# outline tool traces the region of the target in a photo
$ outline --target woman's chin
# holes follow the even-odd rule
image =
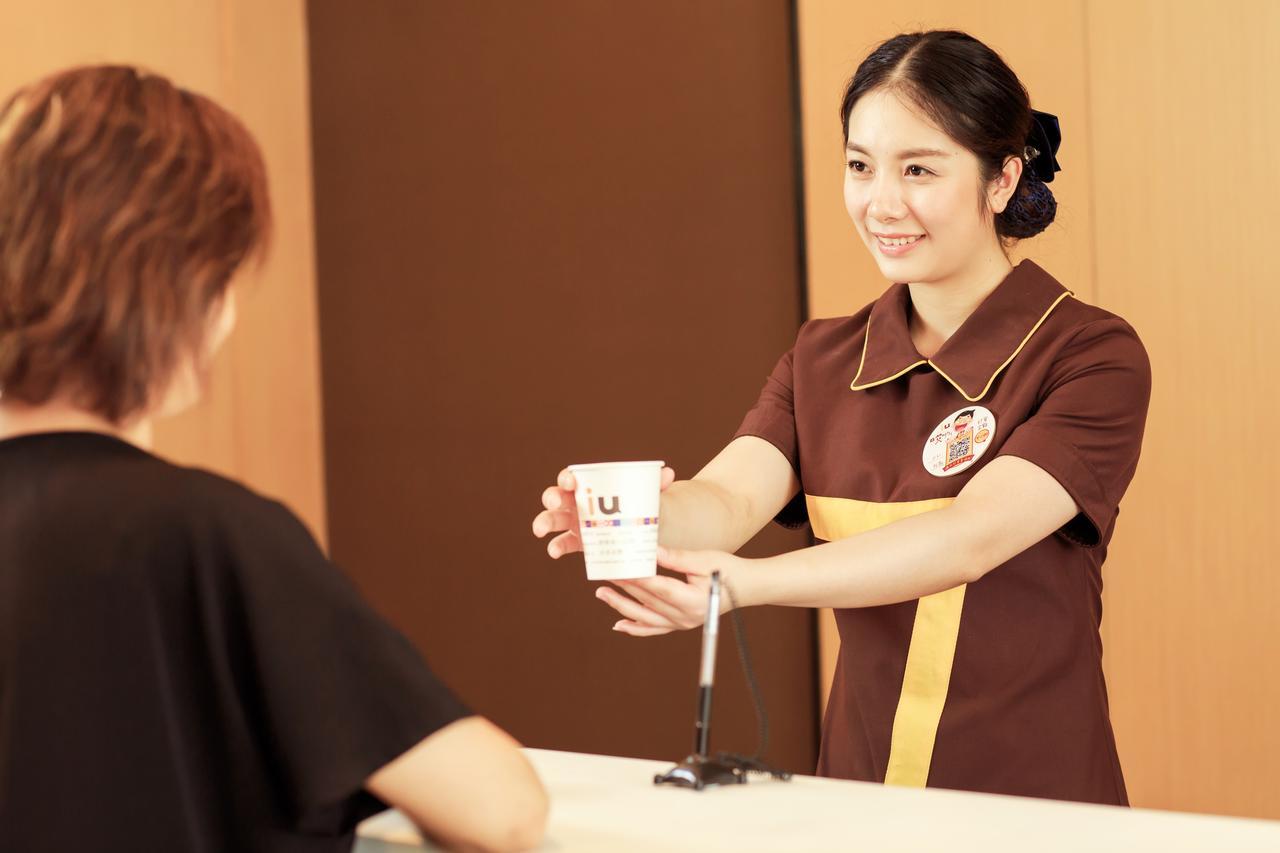
[[[923,265],[914,259],[902,258],[888,258],[877,255],[876,262],[883,276],[887,279],[894,282],[902,282],[919,279],[924,269]]]

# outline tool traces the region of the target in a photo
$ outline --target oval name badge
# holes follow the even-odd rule
[[[947,477],[964,471],[980,459],[993,442],[996,426],[994,415],[986,408],[979,406],[971,406],[954,411],[938,425],[925,443],[922,456],[923,465],[930,474],[939,477]]]

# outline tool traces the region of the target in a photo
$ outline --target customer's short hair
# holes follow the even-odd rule
[[[186,357],[202,358],[210,319],[237,268],[251,256],[261,257],[268,239],[271,216],[262,154],[251,135],[235,117],[206,97],[181,89],[165,78],[126,66],[92,66],[64,70],[18,90],[0,109],[0,396],[36,405],[60,395],[116,423],[153,405]]]

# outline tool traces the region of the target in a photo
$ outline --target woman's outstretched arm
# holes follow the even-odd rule
[[[770,443],[756,436],[741,436],[732,441],[690,480],[675,481],[670,467],[663,471],[659,534],[661,545],[674,548],[736,551],[766,525],[799,491],[800,483],[788,460]],[[576,482],[567,468],[559,473],[556,485],[543,490],[543,510],[533,520],[533,533],[539,537],[558,532],[546,548],[554,559],[581,550],[574,496]]]
[[[597,590],[597,595],[622,615],[614,629],[643,637],[700,625],[705,615],[707,579],[712,571],[720,570],[737,606],[767,604],[842,608],[882,605],[912,600],[974,581],[1066,524],[1078,513],[1076,503],[1055,478],[1031,462],[1009,455],[992,461],[968,483],[951,505],[883,526],[862,534],[760,560],[746,560],[724,552],[663,549],[660,564],[686,574],[684,580],[664,576],[616,582],[628,595],[606,586]]]

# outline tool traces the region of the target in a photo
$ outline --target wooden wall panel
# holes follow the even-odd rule
[[[210,397],[188,413],[156,425],[156,452],[182,463],[212,468],[287,502],[322,539],[325,531],[315,299],[305,32],[302,0],[256,3],[249,0],[124,0],[114,3],[45,0],[41,3],[7,4],[0,39],[0,90],[6,93],[25,82],[69,65],[102,62],[136,63],[170,77],[183,86],[209,94],[241,117],[257,138],[267,159],[276,218],[275,247],[266,265],[241,297],[240,326],[217,362]]]
[[[1152,357],[1154,388],[1141,469],[1124,505],[1108,566],[1104,637],[1114,722],[1126,772],[1136,802],[1156,807],[1280,818],[1280,631],[1275,613],[1280,594],[1278,500],[1280,456],[1273,451],[1280,414],[1280,385],[1273,374],[1280,352],[1273,319],[1280,313],[1280,261],[1274,240],[1280,184],[1275,148],[1280,132],[1280,5],[1272,2],[1089,2],[1087,34],[1095,159],[1096,257],[1099,300],[1134,323]]]
[[[699,636],[695,631],[642,640],[608,630],[618,616],[594,598],[579,555],[553,562],[529,530],[542,490],[565,463],[624,458],[662,458],[688,478],[728,442],[777,360],[793,341],[801,314],[789,8],[784,0],[618,3],[554,0],[527,3],[311,0],[309,4],[329,504],[334,555],[468,702],[529,745],[626,755],[680,757],[690,748]],[[772,722],[772,760],[811,773],[817,756],[813,614],[790,608],[754,608],[743,614]],[[751,751],[756,726],[726,621],[720,648],[713,748]],[[806,536],[771,525],[747,550],[753,555],[796,548]]]

